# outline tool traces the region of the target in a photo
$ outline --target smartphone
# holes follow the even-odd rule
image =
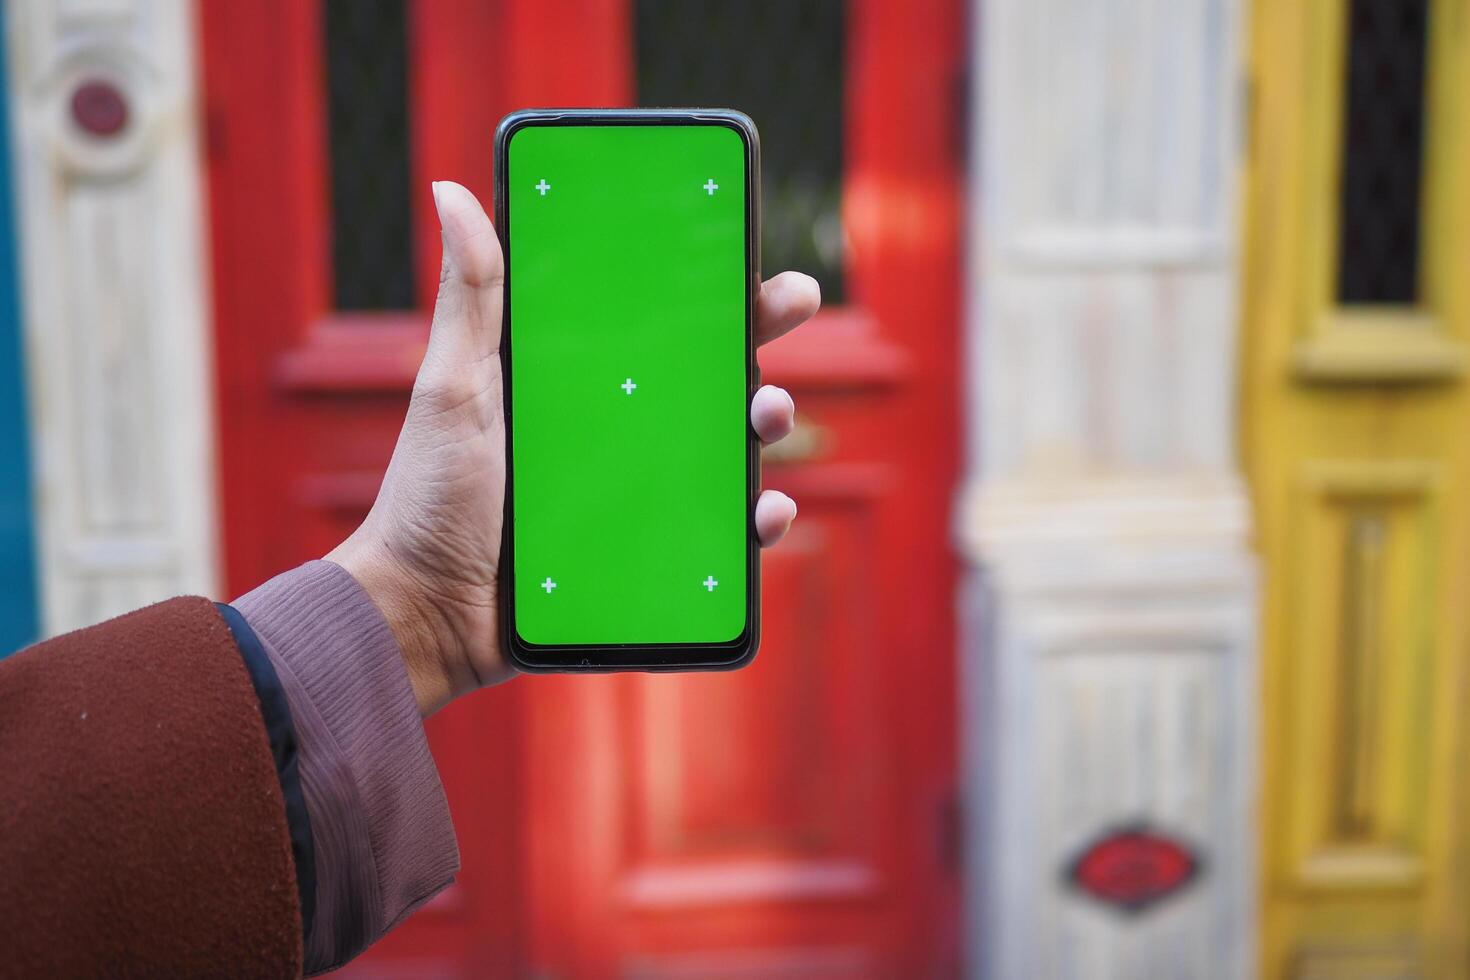
[[[757,379],[752,321],[759,282],[759,139],[754,123],[742,113],[723,109],[642,109],[638,110],[527,110],[502,119],[495,138],[496,212],[506,265],[502,356],[507,448],[507,471],[500,596],[503,647],[516,667],[530,671],[681,670],[738,668],[754,657],[759,637],[759,550],[752,514],[759,483],[758,444],[748,418]]]

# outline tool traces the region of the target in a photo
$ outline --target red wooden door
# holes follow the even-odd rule
[[[755,665],[739,674],[523,679],[452,706],[428,726],[464,851],[459,882],[361,961],[359,971],[390,975],[929,975],[955,972],[959,955],[955,826],[954,569],[947,522],[958,469],[958,326],[963,26],[960,0],[851,0],[843,14],[842,298],[810,325],[762,352],[764,377],[794,391],[804,425],[764,474],[802,507],[793,535],[764,559],[765,640]],[[353,4],[265,0],[250,4],[201,4],[219,377],[226,568],[233,593],[329,548],[365,514],[392,446],[425,337],[439,254],[428,180],[458,179],[490,201],[489,138],[498,117],[515,106],[628,104],[637,93],[631,0],[418,0],[402,16],[410,257],[411,286],[366,300],[342,285],[342,267],[374,268],[342,248],[344,189],[357,179],[336,141],[332,20]],[[394,85],[360,80],[363,119]]]

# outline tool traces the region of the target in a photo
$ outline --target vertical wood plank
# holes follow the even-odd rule
[[[979,937],[976,973],[994,977],[1247,976],[1253,963],[1254,580],[1245,492],[1234,459],[1236,116],[1241,88],[1237,33],[1244,0],[997,0],[978,5],[973,37],[980,76],[972,119],[980,191],[973,200],[969,379],[980,395],[970,420],[970,481],[960,509],[959,539],[975,568],[966,596],[967,748],[972,801],[971,935]],[[1068,877],[1079,852],[1129,826],[1142,826],[1196,854],[1201,868],[1187,886],[1136,914],[1107,907]]]
[[[15,124],[16,186],[19,194],[41,582],[46,633],[78,627],[179,592],[214,592],[217,581],[214,420],[195,81],[193,5],[183,2],[64,5],[23,1],[7,5],[11,111]],[[73,109],[72,96],[88,82],[102,82],[120,97],[128,112],[123,127],[108,135],[86,132]]]

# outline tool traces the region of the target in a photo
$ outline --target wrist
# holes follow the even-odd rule
[[[446,653],[454,642],[444,621],[415,575],[393,556],[389,550],[361,538],[358,531],[324,557],[346,570],[370,598],[390,628],[398,647],[421,717],[426,719],[456,697],[456,686],[447,665]]]

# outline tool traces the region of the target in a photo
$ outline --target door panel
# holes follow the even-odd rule
[[[1463,271],[1470,258],[1470,147],[1465,136],[1470,118],[1470,10],[1464,0],[1372,4],[1359,0],[1315,0],[1301,4],[1256,3],[1253,44],[1254,102],[1247,246],[1245,444],[1268,573],[1264,631],[1264,969],[1267,976],[1463,976],[1470,965],[1464,909],[1470,889],[1464,870],[1466,625],[1462,597],[1470,586],[1466,367],[1470,298]]]
[[[797,498],[802,514],[789,539],[763,559],[763,649],[753,666],[735,674],[525,678],[452,706],[428,726],[464,853],[460,881],[357,965],[371,975],[880,975],[952,973],[958,968],[956,856],[947,836],[954,818],[952,557],[945,542],[956,463],[960,40],[958,0],[923,0],[919,16],[868,0],[843,7],[843,63],[838,304],[760,355],[765,379],[791,388],[802,410],[798,432],[767,460],[764,480]],[[222,408],[227,568],[234,593],[331,546],[361,519],[377,490],[424,345],[440,255],[427,181],[456,178],[489,202],[493,124],[512,107],[620,104],[635,100],[634,7],[591,0],[406,3],[406,60],[412,301],[407,309],[335,309],[332,161],[323,15],[359,6],[275,1],[253,5],[202,4]],[[773,175],[791,147],[766,146]]]
[[[823,514],[821,500],[813,501],[814,518],[766,568],[766,593],[774,600],[763,643],[779,657],[765,659],[760,667],[728,676],[644,677],[621,706],[621,723],[631,735],[624,746],[631,834],[627,891],[634,906],[651,907],[683,898],[717,901],[730,895],[786,897],[809,890],[817,894],[846,893],[853,882],[873,877],[861,858],[871,840],[872,792],[861,772],[841,767],[844,748],[873,755],[872,735],[861,723],[872,714],[873,651],[857,620],[843,622],[828,608],[833,593],[871,594],[871,588],[850,587],[865,571],[855,560],[851,522]],[[709,871],[742,860],[770,865],[743,886],[721,882]]]

